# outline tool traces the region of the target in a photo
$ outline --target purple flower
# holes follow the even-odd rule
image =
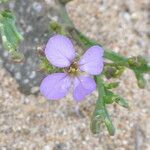
[[[56,35],[52,37],[51,37],[46,45],[45,54],[50,63],[55,66],[60,68],[64,68],[64,73],[55,73],[51,74],[44,78],[41,84],[40,89],[41,92],[47,99],[56,100],[63,98],[67,93],[68,92],[70,87],[71,87],[71,83],[73,83],[73,96],[76,101],[80,101],[84,99],[86,95],[88,95],[93,92],[96,88],[96,84],[92,76],[93,75],[97,75],[101,73],[102,72],[104,63],[103,62],[103,49],[99,46],[98,45],[94,46],[88,49],[80,59],[78,62],[75,58],[75,50],[74,50],[72,42],[66,37],[61,35]]]

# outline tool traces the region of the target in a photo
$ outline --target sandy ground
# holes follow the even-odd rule
[[[149,140],[150,142],[150,95],[149,93],[150,89],[149,82],[144,90],[139,89],[136,84],[136,80],[133,74],[130,70],[126,70],[123,76],[118,80],[121,81],[120,86],[115,91],[127,99],[132,109],[128,110],[115,105],[108,106],[108,108],[114,123],[117,129],[115,136],[111,137],[108,134],[105,128],[101,127],[101,134],[95,136],[91,134],[89,128],[91,112],[93,111],[97,93],[95,92],[84,101],[77,106],[73,101],[71,95],[69,95],[65,98],[59,101],[54,102],[45,100],[42,96],[36,96],[31,95],[27,96],[18,92],[18,84],[2,66],[0,66],[0,145],[0,150],[79,150],[150,150]],[[68,4],[67,7],[69,14],[76,26],[88,36],[97,40],[105,47],[113,49],[115,51],[127,56],[134,56],[140,54],[146,56],[150,55],[150,52],[148,48],[149,44],[148,32],[148,0],[131,0],[127,1],[113,0],[106,1],[98,0],[75,0]],[[79,116],[76,112],[78,106],[81,114]],[[49,0],[49,5],[54,2]],[[147,74],[146,78],[150,80],[149,76]]]

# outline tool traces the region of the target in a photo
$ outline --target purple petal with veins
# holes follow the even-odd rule
[[[104,51],[102,47],[98,46],[93,46],[87,50],[81,58],[78,64],[79,64],[79,67],[81,71],[84,71],[92,75],[97,75],[101,73],[103,69],[104,64],[103,55]]]
[[[56,100],[63,98],[67,93],[70,87],[71,81],[70,77],[67,74],[63,73],[56,73],[49,75],[43,79],[42,84],[41,82],[40,90],[43,96],[44,95],[47,99]]]
[[[45,53],[45,54],[47,58],[50,62],[53,65],[61,68],[70,66],[70,65],[75,57],[75,51],[73,47],[73,45],[69,38],[66,37],[61,35],[56,35],[52,37],[51,37],[48,42],[46,46]]]
[[[96,84],[93,78],[88,76],[78,76],[80,77],[76,77],[74,81],[74,92],[73,94],[75,101],[80,101],[84,99],[85,97],[86,96],[93,92],[96,88]]]

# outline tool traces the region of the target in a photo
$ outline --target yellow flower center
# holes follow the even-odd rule
[[[69,74],[74,76],[78,74],[78,70],[79,71],[77,62],[73,62],[70,66],[68,70],[67,69],[68,74]]]

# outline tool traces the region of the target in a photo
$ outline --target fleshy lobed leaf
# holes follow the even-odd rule
[[[7,2],[9,0],[0,0],[0,4],[3,3]]]
[[[11,53],[17,52],[17,51],[19,44],[23,39],[22,35],[19,33],[15,25],[15,18],[12,13],[11,11],[6,10],[1,12],[0,13],[0,35],[1,33],[3,47]]]

